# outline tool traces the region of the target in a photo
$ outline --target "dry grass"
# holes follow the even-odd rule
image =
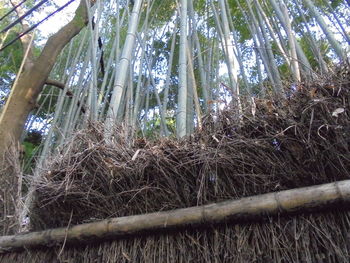
[[[113,142],[106,142],[103,138],[103,125],[93,124],[86,130],[77,133],[64,152],[54,160],[47,170],[43,171],[42,180],[37,184],[35,208],[31,215],[32,229],[37,230],[82,223],[113,217],[132,215],[204,204],[223,200],[324,183],[350,178],[350,77],[348,73],[344,76],[337,76],[330,80],[324,80],[299,86],[299,91],[294,93],[289,99],[265,101],[258,104],[255,115],[247,112],[239,123],[231,110],[222,111],[219,116],[205,116],[202,129],[186,140],[178,141],[166,139],[151,142],[140,139],[127,146],[121,138],[116,136]],[[209,226],[204,229],[195,229],[154,234],[81,247],[65,249],[60,256],[62,262],[267,262],[348,262],[350,252],[348,243],[350,226],[349,212],[340,209],[329,212],[300,215],[294,217],[272,218],[261,221],[232,225]],[[31,253],[32,262],[50,262],[58,253],[36,250],[12,255],[11,262],[16,262],[15,257],[26,258]]]
[[[0,235],[7,235],[16,233],[20,229],[19,213],[22,205],[21,200],[21,196],[22,174],[20,165],[19,161],[20,155],[18,148],[12,145],[8,150],[5,155],[3,160],[0,160],[1,165],[0,166]]]
[[[223,111],[215,119],[210,115],[205,117],[202,130],[195,133],[192,137],[182,141],[166,139],[151,142],[141,139],[135,140],[132,146],[127,145],[119,136],[111,142],[106,142],[103,137],[103,125],[95,124],[88,129],[79,132],[67,146],[65,151],[53,161],[48,170],[43,171],[42,181],[38,184],[36,194],[36,208],[31,219],[34,230],[67,225],[72,215],[71,223],[74,224],[112,217],[124,216],[205,204],[218,201],[330,182],[350,178],[350,156],[349,145],[350,123],[350,90],[347,78],[340,83],[327,81],[300,86],[300,90],[287,100],[277,100],[257,105],[256,115],[246,114],[241,122],[237,122],[232,111]],[[337,109],[342,112],[334,116]]]

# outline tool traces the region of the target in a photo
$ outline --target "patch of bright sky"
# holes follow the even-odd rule
[[[44,44],[49,36],[55,33],[70,21],[74,15],[76,9],[79,4],[79,0],[76,0],[59,12],[55,14],[49,18],[37,27],[37,29],[40,33],[40,36],[44,39],[41,39],[40,44]],[[40,21],[56,10],[60,7],[67,3],[70,0],[51,0],[49,5],[39,9],[39,12],[35,12],[33,18],[34,22]],[[26,124],[30,126],[30,129],[39,130],[45,134],[47,133],[52,121],[52,117],[46,119],[38,118],[32,115]]]
[[[79,0],[75,0],[61,11],[55,14],[49,18],[36,28],[39,30],[42,37],[46,38],[55,33],[56,32],[70,21],[74,15],[76,9],[79,4]],[[34,19],[35,21],[39,21],[43,19],[50,14],[68,2],[70,0],[52,0],[48,2],[51,4],[41,9],[40,8],[40,12],[36,12]]]

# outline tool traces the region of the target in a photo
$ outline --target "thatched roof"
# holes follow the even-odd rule
[[[161,139],[157,141],[137,140],[127,145],[123,139],[116,137],[112,142],[103,140],[103,126],[96,124],[76,134],[74,139],[43,173],[41,181],[37,183],[35,205],[31,215],[32,230],[39,230],[83,223],[114,217],[140,214],[206,204],[229,199],[234,199],[271,192],[337,181],[350,178],[350,78],[348,73],[345,77],[304,84],[287,99],[258,101],[256,114],[248,113],[240,120],[235,119],[232,109],[223,111],[216,115],[205,116],[203,129],[186,140]],[[173,230],[169,232],[155,233],[82,246],[36,250],[0,255],[10,262],[22,262],[30,257],[33,262],[53,262],[57,258],[63,262],[264,262],[348,262],[350,255],[349,237],[350,219],[347,207],[341,206],[331,210],[287,216],[270,217],[240,224],[211,225],[198,229]]]

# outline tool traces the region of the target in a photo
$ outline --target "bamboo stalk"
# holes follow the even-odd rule
[[[170,211],[158,212],[140,215],[113,218],[96,222],[82,224],[66,228],[59,228],[10,236],[4,236],[0,237],[0,253],[22,248],[41,246],[52,246],[63,242],[72,243],[76,243],[101,240],[107,238],[120,238],[124,236],[152,230],[163,230],[176,227],[184,227],[190,225],[204,225],[210,223],[216,223],[226,221],[234,222],[251,219],[260,219],[266,216],[299,212],[317,208],[324,208],[336,205],[345,205],[350,203],[350,180],[336,182],[315,186],[294,189],[243,198],[238,200],[232,200],[200,206],[178,209]]]

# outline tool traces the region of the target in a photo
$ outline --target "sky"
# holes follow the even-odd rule
[[[41,24],[38,28],[42,37],[46,38],[56,32],[62,27],[70,21],[74,15],[74,13],[80,1],[76,0],[75,1],[62,10],[56,14],[49,18]],[[53,0],[49,3],[55,3],[58,7],[52,5],[45,7],[41,8],[39,12],[37,12],[34,16],[35,21],[40,21],[48,15],[53,12],[58,8],[70,1],[68,0]]]

